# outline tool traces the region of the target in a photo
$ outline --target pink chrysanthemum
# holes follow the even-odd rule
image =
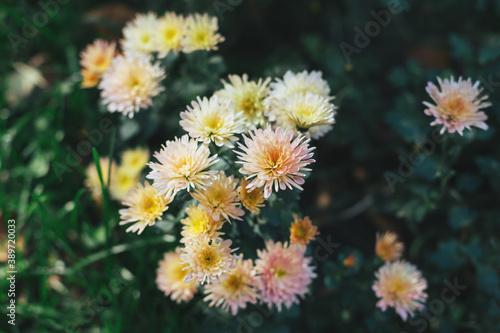
[[[392,262],[386,262],[375,274],[377,279],[372,287],[375,292],[377,297],[381,298],[376,305],[384,311],[389,307],[394,307],[396,311],[405,322],[408,316],[413,317],[414,313],[423,309],[427,295],[424,291],[427,287],[427,282],[422,276],[421,272],[413,265],[405,261],[396,261]]]
[[[192,197],[200,202],[200,206],[206,209],[216,221],[220,220],[221,215],[230,222],[230,217],[241,221],[241,216],[243,216],[244,212],[240,207],[240,199],[236,190],[238,183],[238,179],[236,179],[232,176],[227,177],[224,171],[220,171],[216,176],[212,182],[213,183],[205,188],[207,189],[197,189],[192,195]]]
[[[197,291],[197,286],[194,280],[187,283],[183,281],[186,275],[186,271],[183,270],[182,263],[180,257],[181,253],[180,248],[177,248],[175,252],[169,252],[165,253],[164,258],[159,262],[159,266],[157,270],[156,283],[159,289],[164,292],[165,296],[170,296],[170,298],[178,303],[182,301],[189,301]]]
[[[287,243],[268,241],[266,244],[266,249],[257,251],[259,259],[256,260],[255,270],[256,272],[256,287],[260,295],[261,301],[266,304],[271,308],[274,304],[280,312],[283,304],[289,309],[292,304],[300,302],[298,297],[303,298],[308,291],[308,286],[316,275],[313,271],[314,267],[309,265],[311,261],[311,257],[305,257],[306,246],[293,245],[289,247]]]
[[[101,96],[109,112],[120,112],[131,118],[137,112],[152,105],[152,98],[158,95],[165,88],[160,85],[160,81],[165,77],[164,71],[159,62],[151,63],[150,56],[129,53],[115,58],[107,72],[103,74],[102,79],[98,86],[101,90]]]
[[[450,133],[458,132],[461,136],[465,128],[469,129],[473,126],[486,130],[488,127],[486,123],[487,117],[485,113],[478,110],[491,106],[491,103],[485,101],[488,97],[488,95],[479,96],[483,89],[479,87],[480,82],[476,81],[473,86],[470,77],[465,81],[460,77],[457,83],[451,75],[450,80],[446,79],[437,78],[439,85],[439,89],[430,81],[425,89],[436,104],[434,105],[425,101],[422,103],[429,108],[424,111],[426,115],[433,116],[437,119],[431,123],[431,126],[438,125],[442,125],[441,134],[447,131]]]
[[[189,135],[183,135],[180,140],[176,137],[174,141],[167,141],[160,151],[154,154],[159,163],[148,163],[152,170],[146,177],[154,180],[153,186],[162,194],[167,197],[183,189],[199,188],[204,189],[206,186],[211,184],[211,180],[215,178],[216,170],[205,170],[217,162],[217,155],[211,156],[209,148],[203,145],[199,145],[195,139],[189,139]]]
[[[258,296],[256,291],[253,286],[254,284],[254,278],[253,263],[251,259],[245,260],[242,259],[242,255],[240,255],[241,258],[235,260],[235,266],[228,278],[217,283],[206,285],[204,293],[208,295],[203,299],[206,301],[210,301],[210,306],[222,307],[226,311],[231,311],[232,315],[236,315],[239,308],[246,308],[247,303],[255,304]]]
[[[305,167],[316,160],[312,159],[314,147],[309,147],[309,141],[301,133],[294,139],[295,132],[292,129],[284,131],[279,127],[273,131],[269,125],[265,130],[261,129],[250,131],[250,138],[243,135],[246,147],[238,142],[238,145],[244,152],[236,151],[240,160],[236,162],[244,166],[239,170],[241,174],[246,175],[247,180],[253,179],[246,187],[251,191],[255,188],[264,187],[264,197],[267,199],[271,194],[273,185],[276,192],[280,189],[285,190],[288,186],[289,190],[293,187],[302,190],[301,186],[304,182],[302,171],[312,171]]]
[[[185,246],[182,250],[183,252],[180,257],[182,261],[183,268],[187,273],[184,279],[185,283],[195,280],[200,284],[209,283],[227,279],[227,274],[231,274],[231,270],[235,268],[233,260],[239,258],[231,253],[237,249],[231,249],[232,240],[212,239],[205,235],[200,235],[195,237],[189,238],[186,242]]]

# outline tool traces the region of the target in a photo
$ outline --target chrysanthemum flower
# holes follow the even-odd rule
[[[302,190],[301,186],[304,182],[302,171],[311,171],[306,166],[315,161],[311,158],[313,155],[312,151],[315,147],[309,147],[309,140],[300,134],[294,139],[294,130],[283,131],[279,126],[274,132],[269,125],[265,130],[261,129],[250,131],[250,138],[243,135],[246,146],[238,143],[243,152],[236,151],[240,160],[236,162],[244,166],[239,170],[241,174],[248,175],[246,179],[252,179],[247,188],[251,191],[255,188],[264,186],[264,197],[267,198],[271,195],[273,185],[276,192],[280,189],[285,190],[288,186],[289,190],[293,187]]]
[[[217,45],[225,40],[221,35],[217,33],[218,27],[218,22],[216,17],[209,17],[206,13],[203,15],[197,14],[187,16],[185,23],[185,34],[182,40],[182,48],[183,52],[188,53],[198,50],[216,50],[219,49]]]
[[[254,280],[253,263],[251,259],[245,260],[242,259],[242,254],[239,259],[234,260],[235,266],[228,278],[217,283],[206,285],[204,293],[208,295],[203,299],[210,302],[209,306],[213,306],[220,307],[226,311],[231,311],[232,315],[235,316],[240,308],[246,308],[247,303],[255,304],[258,297],[257,293],[253,286],[254,284]]]
[[[405,261],[396,261],[394,262],[387,262],[374,274],[377,278],[372,288],[375,292],[377,297],[381,298],[376,305],[385,311],[388,306],[394,307],[396,311],[405,322],[409,314],[411,318],[416,311],[421,311],[424,307],[424,303],[428,295],[423,291],[427,288],[427,282],[422,276],[421,272],[413,265]]]
[[[130,223],[134,223],[126,229],[126,232],[136,232],[140,235],[146,227],[154,225],[157,219],[161,217],[164,211],[168,210],[168,204],[172,202],[172,197],[165,197],[158,195],[158,193],[148,182],[144,182],[144,185],[138,183],[128,194],[122,203],[127,208],[119,210],[121,220],[119,224],[122,225]]]
[[[123,152],[121,156],[121,161],[120,168],[132,175],[138,175],[146,166],[150,156],[148,148],[138,147],[134,149],[129,149]]]
[[[307,245],[310,241],[315,239],[315,236],[319,234],[316,226],[313,226],[311,220],[307,216],[300,220],[297,215],[294,215],[294,221],[291,225],[290,230],[291,235],[290,236],[290,240],[291,244]]]
[[[439,85],[439,89],[430,81],[425,89],[436,104],[436,105],[424,101],[423,104],[428,108],[423,112],[427,115],[433,116],[437,119],[431,123],[431,126],[438,125],[442,125],[441,134],[447,131],[450,133],[458,132],[461,136],[465,128],[469,129],[473,126],[486,130],[488,127],[486,123],[487,117],[485,113],[478,110],[491,106],[491,103],[485,101],[489,95],[480,96],[483,89],[479,87],[480,82],[476,81],[473,86],[470,77],[465,81],[460,77],[457,83],[451,75],[450,80],[446,79],[437,78]]]
[[[316,275],[313,271],[314,267],[310,266],[311,258],[304,256],[306,247],[293,245],[289,246],[280,242],[266,241],[266,249],[257,251],[259,259],[256,260],[255,267],[256,276],[255,279],[255,285],[260,295],[261,301],[267,304],[271,309],[274,304],[280,312],[283,304],[289,309],[294,303],[299,303],[299,297],[303,298],[308,291],[308,286]]]
[[[217,231],[222,228],[223,221],[218,221],[214,220],[211,214],[205,209],[199,205],[197,206],[193,204],[189,206],[186,210],[187,217],[180,221],[183,225],[182,229],[181,234],[184,238],[180,242],[186,242],[190,238],[195,237],[199,235],[205,235],[212,239],[219,237],[222,233]]]
[[[104,105],[105,103],[109,112],[120,112],[129,117],[132,118],[135,112],[152,105],[152,98],[158,95],[165,88],[160,85],[160,81],[165,77],[164,71],[158,62],[152,64],[149,56],[136,54],[127,54],[115,58],[108,71],[103,75],[99,86]]]
[[[217,162],[217,155],[211,156],[209,148],[203,145],[199,145],[195,139],[189,139],[189,135],[183,135],[180,140],[176,137],[174,141],[167,141],[160,151],[154,154],[159,163],[147,163],[152,170],[146,177],[154,180],[154,187],[162,194],[170,195],[184,189],[190,190],[196,188],[205,189],[205,186],[212,184],[211,180],[216,178],[215,174],[217,170],[205,170]]]
[[[245,178],[242,177],[241,184],[238,188],[238,195],[244,207],[249,210],[253,214],[259,214],[260,208],[264,206],[263,202],[265,201],[263,189],[261,188],[256,188],[251,191],[249,191],[247,187],[249,183]]]
[[[232,176],[227,177],[223,171],[220,171],[212,182],[212,184],[203,189],[196,189],[194,193],[191,194],[193,198],[199,201],[201,206],[207,210],[213,217],[218,222],[222,216],[230,222],[230,218],[241,220],[240,216],[244,216],[244,211],[239,206],[239,200],[236,188],[238,183],[238,179],[236,179]]]
[[[123,200],[127,195],[127,194],[131,188],[139,182],[139,174],[132,174],[127,170],[126,166],[120,165],[117,169],[116,173],[114,173],[111,179],[110,189],[110,193],[113,199],[118,200]]]
[[[123,32],[124,38],[121,42],[123,50],[126,52],[131,52],[145,54],[149,54],[155,50],[155,35],[158,31],[158,19],[155,13],[150,12],[146,14],[137,14],[137,16],[124,27]]]
[[[204,235],[190,238],[182,250],[183,252],[180,257],[187,273],[184,279],[186,283],[195,280],[200,284],[209,283],[222,280],[227,279],[227,274],[231,274],[231,269],[235,268],[233,260],[238,258],[231,253],[238,249],[231,249],[232,240],[211,239]]]
[[[91,191],[93,199],[98,202],[100,202],[102,198],[102,191],[101,184],[98,172],[95,163],[92,162],[86,169],[86,177],[85,184],[87,188]],[[117,170],[117,164],[113,161],[110,162],[109,158],[105,157],[101,157],[99,160],[103,182],[105,186],[109,186],[108,179],[108,175],[111,174],[112,182],[116,174]]]
[[[157,22],[157,31],[154,36],[155,40],[155,48],[158,52],[158,57],[161,58],[167,56],[169,52],[176,52],[180,51],[181,47],[181,43],[184,32],[184,19],[182,15],[178,15],[173,12],[167,12],[164,16],[160,17]]]
[[[391,261],[400,259],[402,255],[404,248],[404,244],[398,241],[398,235],[392,232],[388,231],[382,235],[379,233],[377,233],[376,238],[376,242],[375,251],[378,257],[379,257],[385,261]]]
[[[94,87],[98,84],[100,79],[100,75],[88,70],[84,68],[83,67],[81,71],[82,79],[82,84],[81,84],[83,88],[90,88]]]
[[[291,96],[294,94],[305,94],[309,92],[325,98],[329,96],[330,90],[328,84],[322,77],[322,73],[319,71],[313,71],[309,73],[305,71],[296,74],[288,70],[281,81],[281,79],[276,79],[277,82],[270,83],[269,99],[270,97],[269,103],[274,101],[278,102],[283,99]]]
[[[309,137],[311,133],[316,134],[316,132],[309,132],[310,129],[319,126],[326,126],[334,123],[335,107],[330,101],[331,98],[318,95],[309,92],[305,94],[292,94],[292,96],[281,100],[278,107],[274,111],[275,120],[277,125],[283,128],[290,129],[288,128],[295,129],[303,133]]]
[[[80,65],[85,69],[99,76],[106,72],[106,71],[111,64],[116,51],[116,42],[109,42],[102,40],[95,40],[93,44],[88,45],[85,50],[81,52],[81,56]]]
[[[159,266],[157,270],[156,283],[158,287],[166,296],[170,296],[170,298],[178,303],[191,300],[197,291],[197,286],[195,280],[187,283],[183,281],[187,273],[187,272],[183,270],[182,262],[180,258],[181,253],[181,249],[177,248],[175,252],[174,251],[165,253],[164,258],[159,262]]]
[[[253,126],[263,126],[265,122],[264,112],[265,112],[267,108],[264,101],[269,89],[268,85],[271,79],[269,77],[263,81],[259,78],[258,82],[252,81],[248,81],[248,75],[244,73],[242,77],[235,75],[229,75],[229,83],[223,80],[224,88],[214,93],[219,97],[220,100],[224,100],[228,99],[235,103],[235,111],[242,111],[246,119],[245,124],[248,130]]]
[[[234,135],[243,132],[244,128],[245,119],[242,111],[235,112],[234,105],[230,100],[221,101],[216,95],[208,99],[205,96],[203,99],[197,98],[198,102],[192,101],[192,107],[187,106],[187,111],[180,113],[181,120],[180,123],[181,127],[193,138],[195,138],[207,145],[212,141],[219,147],[224,145],[231,148],[234,147],[231,141],[235,141],[239,139]]]

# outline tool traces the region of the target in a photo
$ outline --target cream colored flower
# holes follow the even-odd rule
[[[178,15],[173,12],[167,12],[164,16],[160,17],[157,22],[157,30],[154,36],[155,50],[159,52],[157,57],[162,58],[166,56],[171,52],[176,52],[180,51],[181,47],[181,42],[184,34],[185,26],[184,19],[182,15]]]
[[[230,249],[232,241],[219,239],[212,240],[206,236],[198,236],[190,239],[182,250],[183,252],[180,257],[182,261],[187,274],[184,280],[187,283],[193,280],[200,284],[217,282],[221,280],[227,279],[227,274],[231,274],[231,270],[235,268],[233,260],[238,258],[231,253],[238,249]]]
[[[182,43],[183,52],[188,53],[198,50],[216,50],[219,49],[217,45],[225,40],[221,35],[217,33],[218,27],[217,17],[209,17],[208,14],[201,15],[196,13],[196,14],[187,16],[185,23],[185,34]]]
[[[109,190],[112,198],[119,201],[124,199],[129,191],[139,182],[139,174],[134,174],[130,173],[126,166],[120,165],[112,176]]]
[[[183,268],[181,258],[180,260],[181,250],[182,249],[178,248],[174,251],[165,253],[163,259],[159,262],[159,266],[157,270],[156,283],[158,287],[166,296],[170,296],[170,298],[178,303],[191,300],[197,291],[197,286],[195,280],[188,283],[184,282],[184,279],[187,273]]]
[[[216,238],[223,234],[223,233],[217,231],[222,228],[223,221],[218,221],[214,220],[211,214],[205,209],[199,205],[197,206],[193,204],[189,206],[186,210],[187,217],[180,221],[183,225],[181,233],[184,239],[181,239],[181,243],[187,242],[189,238],[195,237],[199,235],[205,235],[212,239]]]
[[[81,57],[80,64],[83,68],[99,76],[105,73],[108,68],[111,64],[116,52],[116,42],[109,42],[102,40],[95,40],[93,44],[88,45],[84,51],[82,51],[80,57]]]
[[[230,217],[241,221],[241,216],[245,215],[244,212],[239,206],[239,199],[236,191],[236,187],[238,183],[238,179],[236,179],[232,176],[227,177],[223,171],[220,171],[212,182],[212,184],[203,189],[196,189],[194,193],[191,194],[193,198],[200,202],[200,206],[207,210],[217,222],[221,219],[221,215],[230,222]]]
[[[120,168],[132,175],[136,175],[140,174],[142,170],[146,167],[150,157],[149,150],[148,148],[138,147],[134,149],[128,149],[123,152],[121,156],[121,161]]]
[[[106,104],[109,112],[120,112],[124,115],[130,118],[141,109],[146,108],[152,105],[152,98],[156,96],[165,89],[160,83],[165,76],[164,71],[158,62],[152,63],[150,56],[135,54],[127,54],[124,56],[119,56],[115,58],[108,71],[103,75],[99,86],[103,100],[103,104]]]
[[[254,278],[253,263],[251,259],[245,260],[242,259],[243,255],[239,255],[240,258],[235,260],[235,267],[231,272],[227,279],[223,280],[218,283],[206,284],[204,293],[208,295],[203,299],[210,302],[209,306],[213,306],[220,307],[226,311],[231,311],[232,316],[235,316],[240,308],[242,309],[246,308],[247,303],[255,304],[257,301],[258,295],[254,287]]]
[[[189,139],[188,135],[183,135],[180,140],[176,137],[174,141],[167,141],[160,151],[154,154],[159,163],[150,163],[148,164],[152,170],[147,176],[147,178],[154,180],[154,187],[158,190],[161,195],[169,196],[181,190],[186,189],[189,191],[196,188],[203,189],[208,185],[212,184],[212,180],[216,178],[215,174],[217,170],[206,170],[212,165],[217,162],[217,155],[210,156],[210,150],[205,145],[199,145],[195,139]]]
[[[428,102],[422,102],[428,108],[423,112],[427,115],[436,117],[435,121],[431,123],[431,126],[438,125],[442,125],[441,134],[447,131],[451,133],[457,132],[463,136],[463,130],[467,129],[471,130],[471,125],[485,130],[489,128],[486,123],[487,118],[486,114],[478,110],[491,106],[491,103],[485,101],[489,95],[480,96],[483,89],[479,87],[480,82],[476,81],[473,86],[470,77],[465,81],[460,77],[458,81],[454,81],[453,75],[449,80],[445,79],[437,78],[440,88],[438,89],[433,83],[429,82],[426,90],[436,104],[436,106]]]
[[[180,113],[181,120],[180,123],[181,127],[193,138],[195,138],[207,145],[212,141],[219,147],[224,145],[230,147],[234,147],[231,141],[235,141],[239,139],[234,135],[243,132],[244,128],[245,119],[242,111],[235,112],[234,105],[230,100],[221,101],[216,95],[208,99],[205,96],[203,99],[197,98],[198,102],[192,101],[192,107],[187,106],[187,111]]]
[[[219,97],[220,100],[224,100],[228,99],[235,103],[235,111],[242,111],[246,119],[245,124],[246,128],[249,129],[253,126],[263,126],[266,120],[265,119],[264,114],[267,108],[264,101],[269,89],[268,85],[271,79],[269,77],[263,81],[259,78],[258,82],[252,81],[248,81],[248,75],[243,73],[242,77],[235,75],[229,75],[229,82],[222,80],[224,88],[214,93]]]
[[[404,248],[404,244],[398,240],[398,236],[394,233],[389,231],[382,235],[377,232],[376,239],[376,244],[375,251],[378,257],[379,257],[385,261],[391,261],[400,259],[402,255]]]
[[[85,184],[87,188],[91,191],[93,199],[98,202],[101,202],[102,198],[102,190],[101,183],[96,165],[92,161],[86,169],[86,177]],[[115,177],[117,170],[116,162],[112,161],[110,162],[109,158],[105,157],[101,157],[99,160],[103,182],[105,186],[108,186],[108,175],[111,174],[111,180]],[[109,171],[111,167],[111,172]]]
[[[155,224],[156,220],[160,219],[164,211],[168,210],[168,204],[172,202],[172,197],[166,198],[158,195],[158,193],[148,182],[144,182],[144,185],[138,183],[128,194],[125,198],[122,204],[128,208],[119,210],[121,220],[119,224],[122,225],[130,223],[134,223],[125,230],[128,232],[137,232],[141,234],[147,226],[151,226]]]
[[[149,54],[155,51],[155,35],[158,31],[158,20],[156,14],[150,12],[146,14],[139,14],[131,21],[127,24],[123,30],[124,39],[121,41],[122,47],[125,52],[129,52],[145,54]]]

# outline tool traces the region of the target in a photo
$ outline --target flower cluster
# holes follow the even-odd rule
[[[109,112],[119,112],[131,118],[142,109],[150,107],[153,103],[153,99],[166,89],[161,85],[161,81],[167,76],[160,62],[154,59],[166,57],[171,52],[176,53],[181,52],[188,53],[200,50],[217,50],[217,45],[225,39],[218,32],[218,25],[217,18],[198,14],[190,15],[186,18],[173,12],[167,12],[161,18],[152,12],[145,14],[139,14],[123,28],[123,38],[120,42],[122,53],[118,53],[116,42],[108,42],[98,39],[81,53],[82,79],[82,87],[87,88],[97,86],[101,91],[102,102]]]
[[[404,260],[400,260],[404,248],[404,244],[398,241],[398,235],[392,232],[387,232],[382,235],[377,234],[375,250],[377,256],[384,260],[385,264],[375,273],[377,279],[372,287],[375,292],[376,296],[380,298],[377,304],[384,312],[388,307],[393,307],[405,322],[409,315],[412,318],[416,311],[421,311],[424,307],[424,303],[427,298],[427,294],[425,290],[427,287],[427,282],[422,276],[422,274],[415,266]]]

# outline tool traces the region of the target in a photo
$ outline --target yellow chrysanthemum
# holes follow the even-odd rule
[[[376,244],[375,251],[378,257],[379,257],[385,261],[391,261],[400,259],[404,250],[404,244],[398,241],[398,237],[395,233],[388,231],[383,234],[377,233],[376,238]]]
[[[158,20],[156,14],[150,12],[146,14],[138,14],[133,20],[128,23],[123,30],[124,39],[121,41],[122,47],[125,52],[135,52],[145,54],[149,54],[155,50],[155,39],[154,37],[158,29]]]
[[[128,194],[122,203],[124,206],[128,206],[128,208],[119,210],[121,218],[120,225],[131,223],[134,223],[125,230],[128,232],[138,232],[140,235],[146,227],[154,225],[157,219],[161,217],[164,211],[168,209],[167,205],[171,203],[172,199],[171,197],[165,198],[164,196],[158,195],[158,193],[148,182],[144,182],[144,185],[138,183]]]
[[[83,68],[99,76],[103,74],[108,68],[111,64],[112,60],[115,55],[116,49],[116,42],[109,42],[102,40],[97,40],[92,44],[88,45],[85,50],[81,52],[81,58],[80,63]]]
[[[102,191],[101,184],[98,172],[95,164],[93,162],[86,168],[86,177],[85,184],[87,188],[91,191],[93,199],[98,202],[100,202],[102,198]],[[117,167],[115,162],[111,160],[111,165],[109,158],[105,157],[101,157],[99,160],[104,185],[108,187],[108,175],[111,173],[111,177],[112,181],[115,176],[117,171]],[[108,170],[111,166],[111,172]]]
[[[182,229],[181,234],[184,238],[180,242],[186,242],[190,238],[195,237],[199,235],[206,235],[212,239],[219,237],[223,233],[217,232],[223,225],[223,221],[215,221],[211,215],[204,208],[199,205],[197,206],[193,204],[189,206],[186,210],[187,217],[180,221],[183,225]]]
[[[149,150],[145,148],[138,147],[134,149],[129,149],[123,152],[121,156],[121,161],[120,168],[132,175],[136,175],[140,174],[142,170],[146,167],[150,157]]]
[[[221,240],[220,238],[213,240],[204,235],[191,238],[186,244],[180,257],[183,263],[184,269],[188,272],[183,281],[188,282],[195,280],[200,284],[209,283],[226,279],[228,274],[231,274],[231,269],[235,268],[233,260],[238,258],[233,255],[232,252],[238,250],[230,248],[232,240]]]
[[[192,197],[200,202],[201,207],[205,208],[213,217],[217,221],[221,220],[221,215],[230,222],[230,218],[241,220],[240,216],[244,216],[244,211],[239,206],[239,199],[236,191],[236,187],[238,183],[238,179],[236,179],[232,176],[227,177],[223,171],[220,171],[212,182],[213,183],[205,188],[207,189],[196,189],[194,193],[192,193]]]
[[[259,214],[260,208],[264,206],[263,202],[265,201],[263,188],[256,188],[251,191],[249,191],[247,187],[249,182],[246,178],[242,178],[241,183],[238,189],[238,194],[242,204],[247,209],[253,214]]]
[[[159,262],[159,266],[157,270],[156,283],[158,287],[166,296],[170,296],[170,298],[178,303],[191,300],[197,291],[197,286],[195,280],[188,283],[184,282],[184,279],[187,273],[183,268],[181,258],[180,260],[181,249],[177,248],[175,252],[174,251],[165,253],[163,259]]]
[[[157,31],[155,35],[155,47],[158,52],[158,57],[162,58],[168,55],[170,51],[176,52],[180,51],[181,47],[181,43],[184,32],[184,19],[182,15],[178,15],[173,12],[167,12],[164,16],[159,18],[157,24]]]
[[[218,27],[217,17],[209,17],[208,14],[201,15],[196,13],[196,14],[187,16],[185,23],[185,34],[182,40],[182,46],[183,52],[188,53],[198,50],[218,50],[217,44],[225,40],[221,35],[217,33]]]
[[[247,303],[255,304],[257,300],[258,296],[257,292],[254,287],[254,278],[253,263],[251,259],[245,260],[242,259],[242,255],[239,254],[240,258],[235,260],[235,267],[231,272],[227,279],[223,280],[218,283],[213,283],[206,286],[204,291],[207,296],[203,299],[206,301],[210,301],[209,306],[213,306],[220,307],[226,311],[231,311],[232,315],[235,316],[240,308],[246,308]]]
[[[197,97],[197,101],[192,101],[191,106],[187,106],[187,111],[180,113],[181,120],[180,123],[181,127],[193,138],[195,138],[207,145],[212,141],[219,147],[224,145],[233,148],[232,141],[236,141],[239,139],[234,135],[243,132],[244,128],[245,119],[242,111],[235,112],[234,105],[230,100],[221,100],[216,96],[212,96],[210,99]]]
[[[297,215],[294,215],[294,221],[291,225],[290,230],[291,235],[290,236],[290,243],[293,244],[307,245],[310,241],[315,239],[315,236],[319,234],[316,226],[313,226],[311,220],[307,216],[300,220]]]
[[[114,173],[111,179],[110,189],[110,193],[113,199],[118,200],[123,200],[127,195],[130,189],[139,182],[139,174],[131,174],[127,168],[122,165],[120,165],[117,169],[116,173]]]
[[[230,99],[235,105],[235,111],[242,111],[246,119],[246,126],[249,130],[253,126],[263,126],[265,122],[264,114],[267,108],[264,101],[269,89],[268,85],[271,79],[267,77],[263,82],[260,78],[258,82],[252,81],[248,81],[248,75],[244,73],[242,77],[235,75],[229,75],[229,83],[223,80],[224,88],[214,93],[222,100]]]

